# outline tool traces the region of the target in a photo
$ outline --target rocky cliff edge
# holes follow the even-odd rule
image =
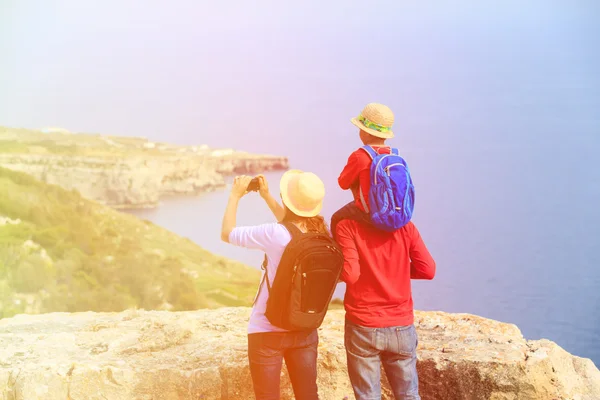
[[[69,399],[73,400],[116,399],[254,399],[247,361],[246,328],[250,310],[244,307],[187,312],[145,311],[133,310],[117,313],[54,313],[42,315],[21,315],[0,321],[0,400]],[[450,314],[439,312],[416,312],[416,324],[419,336],[419,372],[421,396],[424,400],[443,399],[544,400],[559,399],[600,400],[600,372],[591,360],[573,356],[549,340],[526,341],[516,326],[466,314]],[[320,330],[318,383],[321,399],[353,399],[347,374],[343,335],[344,315],[343,310],[330,310]],[[292,399],[293,395],[285,367],[282,373],[282,399]],[[384,399],[390,399],[389,388],[384,384]]]

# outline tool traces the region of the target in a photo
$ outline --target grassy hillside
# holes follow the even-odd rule
[[[212,254],[193,243],[153,224],[82,198],[77,192],[67,191],[57,186],[45,184],[25,174],[0,168],[0,318],[23,312],[33,313],[57,311],[117,311],[132,307],[151,309],[187,310],[223,306],[250,305],[259,280],[259,271]]]

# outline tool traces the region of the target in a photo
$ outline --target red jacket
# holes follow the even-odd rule
[[[402,228],[390,233],[346,218],[337,224],[335,237],[342,249],[345,261],[341,278],[347,285],[344,301],[347,319],[356,324],[367,327],[407,326],[413,324],[414,320],[411,279],[433,279],[436,269],[436,264],[424,243],[415,225],[411,221]]]
[[[370,172],[371,162],[372,160],[366,151],[362,149],[358,149],[349,156],[348,161],[338,179],[339,186],[344,190],[354,189],[359,183],[366,203],[369,204]],[[389,154],[391,150],[390,146],[384,146],[371,146],[378,154]],[[358,193],[353,190],[356,205],[363,211],[366,211],[363,206]]]

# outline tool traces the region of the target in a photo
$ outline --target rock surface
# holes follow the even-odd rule
[[[70,399],[74,400],[115,399],[254,399],[247,361],[246,330],[249,308],[223,308],[190,312],[138,311],[132,310],[119,313],[94,313],[22,315],[0,321],[0,400]],[[416,312],[416,323],[419,335],[419,366],[421,395],[423,399],[491,399],[495,400],[560,399],[600,400],[600,372],[590,360],[573,356],[548,340],[526,341],[516,326],[465,314],[449,314],[438,312]],[[320,330],[319,359],[319,387],[321,399],[353,399],[347,373],[343,337],[344,314],[342,310],[331,310]],[[282,399],[293,399],[285,367],[282,376]],[[386,383],[383,398],[391,399]]]

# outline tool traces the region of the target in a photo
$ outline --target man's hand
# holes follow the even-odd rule
[[[260,174],[255,177],[258,178],[259,182],[259,192],[260,196],[264,199],[266,199],[269,194],[269,191],[267,179],[263,176],[265,175]]]
[[[252,177],[244,175],[239,176],[235,176],[231,191],[231,196],[239,199],[249,192],[246,192],[249,184],[252,179]]]

